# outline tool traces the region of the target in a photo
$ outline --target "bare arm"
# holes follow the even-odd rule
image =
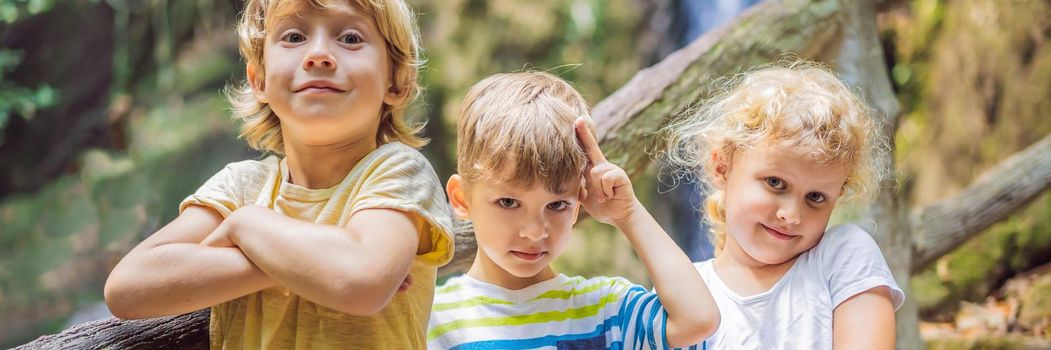
[[[232,221],[229,239],[255,264],[278,283],[295,293],[321,305],[350,314],[363,316],[378,313],[392,298],[408,275],[420,241],[413,215],[390,209],[367,209],[355,213],[346,227],[310,223],[290,218],[263,207],[251,206],[236,210],[228,220]]]
[[[895,334],[896,328],[893,304],[891,300],[891,290],[887,287],[877,287],[853,296],[836,307],[833,314],[833,349],[893,349],[895,344]]]
[[[146,239],[128,253],[111,272],[105,284],[104,292],[106,303],[115,316],[126,319],[148,318],[186,313],[221,303],[274,285],[273,281],[259,269],[236,247],[211,247],[198,244],[221,225],[223,218],[214,209],[198,206],[189,206],[181,215]]]
[[[699,343],[710,336],[719,327],[720,315],[716,304],[703,280],[688,258],[635,197],[630,181],[625,171],[605,159],[593,135],[587,129],[583,119],[577,119],[576,126],[577,134],[589,158],[590,168],[586,175],[587,189],[584,204],[586,210],[596,219],[613,225],[624,234],[645,265],[652,279],[659,298],[669,316],[665,327],[668,345],[672,347],[683,347]]]

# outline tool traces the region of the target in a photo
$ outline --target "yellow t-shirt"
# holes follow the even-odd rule
[[[416,214],[422,220],[418,222],[421,243],[430,240],[432,250],[416,256],[411,268],[412,286],[405,292],[396,294],[392,301],[377,315],[372,317],[353,316],[321,306],[279,287],[270,288],[211,307],[210,332],[211,348],[254,349],[374,349],[424,349],[426,342],[425,334],[433,297],[437,267],[450,261],[454,252],[450,213],[440,182],[428,161],[417,150],[400,143],[388,143],[367,154],[336,187],[325,189],[309,189],[286,182],[288,171],[284,160],[274,156],[259,161],[249,160],[229,164],[180,204],[180,211],[193,204],[213,208],[226,217],[244,205],[262,205],[293,218],[323,224],[344,226],[358,210],[373,208],[388,208]]]

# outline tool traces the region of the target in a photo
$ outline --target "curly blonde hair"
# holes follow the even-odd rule
[[[565,186],[573,180],[580,180],[587,162],[583,149],[577,142],[573,123],[577,117],[588,115],[589,108],[583,97],[567,82],[551,74],[543,72],[519,72],[492,75],[474,85],[465,96],[459,116],[457,132],[457,171],[470,184],[510,172],[510,175],[497,181],[529,186],[539,181],[551,193],[562,193],[568,190]]]
[[[704,205],[716,250],[721,252],[725,242],[725,191],[711,186],[717,166],[730,167],[739,152],[772,145],[807,156],[824,164],[844,164],[849,171],[844,186],[844,199],[869,200],[878,190],[878,183],[884,176],[880,169],[887,155],[885,141],[878,139],[877,126],[865,104],[829,69],[817,63],[803,60],[793,60],[760,67],[752,71],[718,81],[715,96],[680,121],[666,127],[668,147],[665,155],[670,164],[679,166],[710,190]]]
[[[322,9],[348,4],[376,22],[380,35],[384,38],[391,67],[392,88],[404,97],[395,105],[384,104],[381,110],[380,123],[376,136],[378,145],[396,141],[417,148],[426,144],[427,140],[417,135],[424,125],[411,125],[406,118],[406,109],[419,93],[418,71],[422,63],[419,53],[419,34],[414,13],[403,0],[313,0],[301,1],[279,0],[247,0],[237,26],[240,52],[249,67],[261,76],[265,76],[264,45],[269,30],[273,24],[283,16],[293,15],[299,7],[306,6]],[[233,117],[243,122],[239,136],[244,138],[251,147],[260,151],[283,154],[283,143],[278,116],[273,112],[268,104],[258,102],[247,79],[227,88],[227,96],[233,108]]]

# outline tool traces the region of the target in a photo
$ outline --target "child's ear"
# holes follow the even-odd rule
[[[463,180],[461,176],[457,174],[453,174],[447,182],[446,191],[447,195],[454,214],[459,218],[468,220],[470,211],[468,201],[467,203]]]
[[[246,66],[246,79],[251,86],[255,97],[258,102],[264,104],[269,103],[265,93],[265,77],[258,75],[256,69],[251,63]]]
[[[588,193],[587,192],[586,180],[582,178],[580,184],[580,188],[578,194],[578,201],[579,203],[583,203],[587,198]]]
[[[716,188],[721,189],[725,188],[727,180],[727,176],[729,169],[729,165],[723,157],[721,157],[718,151],[713,151],[711,155],[712,161],[708,164],[712,164],[712,169],[708,169],[712,174],[713,184]]]
[[[578,200],[574,208],[574,213],[573,215],[574,225],[579,218],[579,212],[583,205],[583,204],[587,197],[587,192],[585,183],[583,178],[581,179],[581,183],[577,198]]]
[[[391,106],[403,103],[408,97],[408,89],[405,87],[399,87],[397,82],[406,81],[404,75],[407,74],[404,69],[392,75],[385,94],[383,100],[384,103]]]

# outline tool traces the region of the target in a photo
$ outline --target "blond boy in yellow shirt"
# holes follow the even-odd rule
[[[428,162],[415,148],[425,143],[405,121],[405,108],[417,92],[418,36],[412,12],[403,1],[334,1],[248,0],[237,30],[247,69],[247,81],[229,91],[235,116],[243,121],[242,136],[256,149],[273,154],[264,159],[230,163],[181,204],[179,216],[133,249],[112,271],[105,288],[106,301],[114,315],[123,318],[143,318],[180,314],[211,306],[210,336],[212,348],[424,348],[424,333],[434,292],[436,268],[450,261],[453,250],[449,213],[440,182]]]

